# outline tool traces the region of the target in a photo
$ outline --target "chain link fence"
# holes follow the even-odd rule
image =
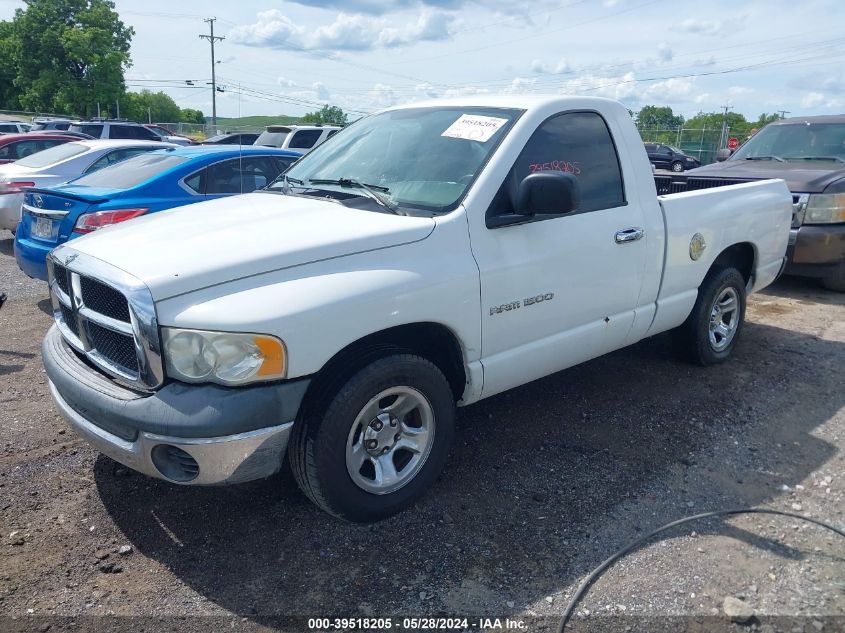
[[[697,158],[703,165],[716,162],[716,154],[719,149],[724,146],[730,135],[730,127],[722,128],[722,126],[711,128],[706,127],[700,128],[637,128],[644,143],[659,143],[673,146],[688,155]]]
[[[243,132],[244,133],[260,133],[264,131],[265,126],[251,126],[247,125],[239,126],[232,126],[219,123],[215,126],[209,123],[204,124],[188,123],[174,123],[162,122],[156,124],[171,130],[176,134],[186,136],[197,139],[203,139],[211,137],[218,134]]]

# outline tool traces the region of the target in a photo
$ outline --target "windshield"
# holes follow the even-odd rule
[[[69,142],[46,149],[16,161],[17,165],[34,168],[40,168],[52,165],[89,151],[88,146],[74,142]]]
[[[102,169],[73,181],[73,185],[108,188],[113,189],[124,189],[136,186],[188,160],[188,157],[173,155],[159,151],[138,155]]]
[[[778,159],[785,160],[804,160],[816,158],[845,159],[845,123],[797,123],[789,124],[769,125],[750,139],[732,156],[730,160]]]
[[[273,184],[269,190],[278,190],[290,186],[298,193],[302,190],[332,191],[355,196],[363,195],[360,187],[348,187],[351,180],[376,189],[390,205],[405,209],[419,209],[434,213],[444,213],[454,208],[500,141],[520,114],[521,110],[493,108],[431,107],[392,110],[364,118],[332,137],[297,162],[287,173],[287,180]]]

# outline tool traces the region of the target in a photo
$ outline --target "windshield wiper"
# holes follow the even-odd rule
[[[783,158],[773,155],[768,156],[750,156],[745,158],[745,160],[773,160],[779,162],[787,162]]]
[[[337,185],[344,187],[352,187],[360,189],[367,193],[369,197],[381,206],[398,215],[407,215],[385,197],[382,193],[389,193],[389,188],[377,185],[373,185],[361,182],[357,180],[348,178],[341,178],[339,179],[308,179],[308,185],[315,185],[326,184]]]
[[[811,161],[809,160],[822,161],[832,161],[841,162],[845,163],[845,158],[838,156],[804,156],[800,157],[787,157],[786,160],[804,160]]]

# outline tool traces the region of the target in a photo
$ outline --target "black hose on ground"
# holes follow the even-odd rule
[[[612,565],[623,557],[639,548],[660,533],[683,524],[702,519],[744,514],[764,514],[784,516],[808,522],[827,529],[845,538],[845,531],[839,529],[821,521],[804,516],[788,512],[776,510],[750,508],[752,509],[734,509],[710,512],[687,517],[667,524],[632,542],[616,552],[594,569],[582,583],[570,601],[562,616],[558,629],[558,633],[564,633],[567,624],[571,618],[577,605],[594,582]]]

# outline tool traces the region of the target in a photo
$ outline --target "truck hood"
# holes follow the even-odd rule
[[[432,218],[402,216],[347,207],[328,200],[268,193],[253,193],[198,203],[125,222],[73,240],[54,252],[61,261],[74,250],[87,254],[115,266],[145,282],[156,301],[254,275],[339,257],[419,241],[430,235],[436,224]]]
[[[845,164],[833,161],[820,161],[816,162],[806,161],[790,161],[786,162],[746,160],[728,160],[687,171],[688,177],[721,178],[727,179],[752,180],[778,178],[785,180],[790,191],[794,193],[820,193],[830,184],[845,177]]]

